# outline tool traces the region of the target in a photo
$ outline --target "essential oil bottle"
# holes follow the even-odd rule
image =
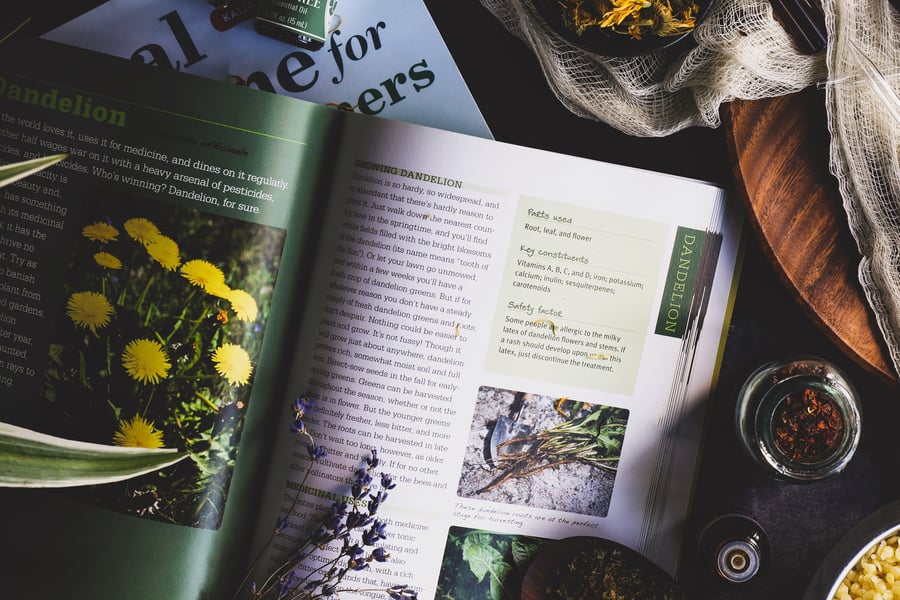
[[[335,10],[336,0],[261,0],[255,21],[255,29],[259,34],[314,51],[320,49],[326,40],[330,23]]]
[[[708,522],[699,535],[699,547],[701,558],[709,570],[722,581],[731,584],[745,584],[751,582],[760,572],[768,567],[771,552],[768,537],[760,524],[750,516],[735,512],[719,515]]]

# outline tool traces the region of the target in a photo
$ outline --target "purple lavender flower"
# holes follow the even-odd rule
[[[304,417],[308,409],[312,406],[312,402],[311,398],[307,395],[303,395],[295,399],[293,405],[293,409],[295,414],[298,419]]]
[[[363,533],[362,538],[364,545],[371,546],[378,542],[378,541],[386,538],[385,531],[386,527],[386,523],[378,520],[375,520],[371,527]]]
[[[322,595],[325,597],[330,597],[334,595],[337,591],[338,583],[336,582],[322,587]]]
[[[295,581],[295,575],[293,572],[288,574],[280,580],[279,587],[279,597],[285,596],[293,586]]]
[[[392,600],[417,600],[418,597],[417,592],[411,589],[406,585],[396,585],[386,590],[386,591]]]
[[[367,460],[369,470],[377,469],[380,463],[380,460],[377,455],[377,449],[375,448],[370,449],[371,457]]]
[[[351,486],[351,493],[353,498],[358,500],[364,496],[368,491],[372,481],[372,477],[368,470],[358,469],[355,474],[353,482]]]
[[[388,494],[382,490],[373,495],[370,495],[370,500],[368,506],[368,511],[370,515],[375,515],[378,511],[381,505],[387,498]]]
[[[365,558],[365,554],[364,550],[360,545],[356,544],[349,546],[345,545],[345,549],[344,551],[348,558],[348,562],[347,565],[349,569],[357,571],[366,569],[369,565]]]
[[[331,535],[329,531],[326,527],[322,526],[315,531],[311,538],[312,543],[318,546],[322,545],[326,543],[331,539]]]
[[[276,522],[275,529],[275,534],[279,534],[287,527],[289,523],[287,517],[279,517]]]
[[[312,460],[317,461],[327,457],[329,452],[323,447],[313,443],[307,444],[307,450],[309,455]]]
[[[355,529],[367,526],[371,523],[372,517],[367,514],[354,511],[348,514],[346,520],[346,527],[349,529]]]
[[[391,554],[387,553],[383,547],[377,547],[371,553],[370,557],[377,562],[386,562],[389,558]]]
[[[387,491],[397,487],[392,477],[381,472],[378,484],[373,483],[380,462],[377,449],[372,448],[362,468],[356,470],[350,484],[350,497],[333,502],[317,528],[305,539],[298,540],[298,544],[287,553],[290,560],[278,568],[279,577],[270,577],[260,590],[246,577],[239,588],[248,583],[253,599],[260,600],[286,597],[301,598],[334,598],[341,591],[340,584],[349,572],[366,570],[372,562],[386,562],[391,555],[376,543],[386,538],[386,523],[376,518],[376,514],[389,495]],[[313,404],[309,395],[301,395],[292,402],[293,421],[290,426],[291,431],[303,435],[307,441],[306,448],[311,464],[328,456],[326,449],[316,443],[305,422],[306,416]],[[316,553],[339,544],[340,548],[338,555],[325,570],[317,569],[311,572],[301,566]],[[301,490],[306,489],[305,478],[298,488],[295,497],[276,520],[272,540],[291,525],[287,517],[292,513],[300,498]],[[396,585],[382,590],[391,600],[417,600],[417,593],[406,585]],[[308,468],[307,477],[313,471]]]
[[[294,419],[290,427],[290,430],[295,433],[305,433],[306,429],[304,419],[306,413],[312,405],[312,401],[308,395],[304,395],[295,399],[292,407],[294,414]]]

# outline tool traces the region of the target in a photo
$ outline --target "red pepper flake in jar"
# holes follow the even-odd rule
[[[839,444],[844,427],[843,417],[836,403],[826,394],[814,388],[805,388],[797,392],[786,395],[775,411],[772,423],[772,432],[775,445],[788,459],[799,462],[808,462],[815,461],[828,454]]]
[[[802,356],[790,359],[765,363],[750,374],[740,389],[735,409],[735,424],[740,443],[749,456],[777,477],[800,481],[818,480],[841,472],[853,456],[860,440],[861,416],[858,393],[842,371],[830,362],[814,356]]]
[[[776,384],[790,377],[800,375],[811,375],[823,377],[827,377],[830,371],[824,365],[806,361],[796,361],[787,364],[776,370],[772,374],[770,378],[771,384]]]

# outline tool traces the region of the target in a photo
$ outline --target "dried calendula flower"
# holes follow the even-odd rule
[[[559,0],[567,26],[580,36],[587,30],[594,27],[640,39],[645,35],[653,35],[663,37],[680,35],[689,32],[695,27],[699,6],[692,0]]]

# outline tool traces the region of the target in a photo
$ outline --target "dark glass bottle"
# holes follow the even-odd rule
[[[702,559],[708,569],[722,581],[732,584],[746,584],[755,578],[761,570],[765,569],[770,557],[770,550],[768,538],[762,527],[755,519],[740,513],[728,513],[712,518],[702,530],[699,537],[699,546]]]

